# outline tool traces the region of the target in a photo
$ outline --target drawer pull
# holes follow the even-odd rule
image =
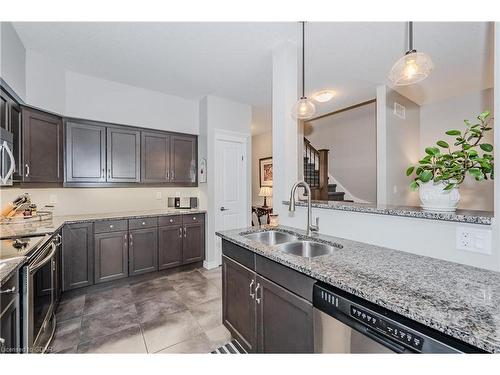
[[[255,289],[255,292],[254,292],[256,296],[255,300],[259,305],[261,302],[261,297],[258,297],[258,292],[260,288],[260,283],[257,283],[257,285]]]
[[[172,223],[173,223],[173,219],[170,219],[169,222]]]
[[[142,225],[146,225],[146,221],[145,223],[143,220]]]
[[[12,288],[4,290],[0,290],[0,294],[14,294],[16,292],[16,288],[14,285]]]
[[[198,219],[195,217],[193,217],[193,220],[196,221]]]
[[[112,229],[113,227],[114,229],[114,225],[112,223],[109,227]]]

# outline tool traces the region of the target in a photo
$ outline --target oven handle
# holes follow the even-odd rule
[[[33,265],[29,265],[28,267],[30,274],[34,273],[35,272],[40,268],[50,261],[53,257],[57,249],[57,248],[54,242],[51,242],[52,249],[48,255],[42,260],[41,261],[36,263]]]

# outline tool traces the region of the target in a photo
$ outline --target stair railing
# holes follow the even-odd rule
[[[308,139],[304,137],[304,180],[310,185],[312,192],[312,199],[324,200],[328,200],[328,156],[329,150],[325,149],[317,150]]]

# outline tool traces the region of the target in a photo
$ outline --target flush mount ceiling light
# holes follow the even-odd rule
[[[315,101],[322,103],[330,101],[334,96],[334,92],[330,90],[323,90],[313,94],[312,97]]]
[[[292,117],[296,120],[304,120],[312,118],[315,114],[316,110],[314,103],[309,99],[305,95],[305,22],[303,21],[301,22],[302,26],[302,95],[293,107],[292,110]]]
[[[425,53],[417,52],[413,47],[413,22],[408,22],[409,49],[393,66],[389,75],[389,80],[396,86],[404,86],[417,83],[427,78],[430,74],[434,66],[430,56]]]

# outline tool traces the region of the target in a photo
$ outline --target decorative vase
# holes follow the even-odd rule
[[[422,208],[429,211],[454,212],[456,209],[460,199],[458,188],[454,188],[448,191],[444,190],[446,183],[442,182],[435,183],[432,179],[430,182],[420,184],[419,191],[419,196]]]

